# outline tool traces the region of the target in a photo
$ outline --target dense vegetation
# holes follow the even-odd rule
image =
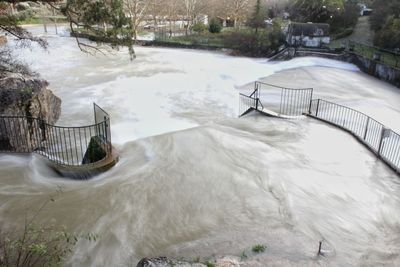
[[[292,19],[301,22],[309,22],[326,23],[330,24],[330,30],[332,35],[336,38],[341,38],[351,34],[357,22],[360,12],[357,0],[350,0],[346,1],[342,0],[294,0],[291,6]]]
[[[374,44],[377,46],[390,49],[400,49],[400,0],[375,0],[372,5],[374,10],[371,16],[371,26],[375,33]]]

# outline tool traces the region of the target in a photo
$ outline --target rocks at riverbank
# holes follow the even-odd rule
[[[48,84],[45,80],[40,79],[30,76],[15,73],[0,77],[0,116],[7,116],[4,118],[0,118],[0,150],[6,151],[25,152],[30,152],[40,146],[40,142],[47,139],[46,135],[45,124],[55,124],[59,117],[61,112],[61,100],[56,96],[47,88]],[[40,120],[34,120],[30,118],[36,118]]]
[[[137,267],[207,267],[211,266],[218,267],[232,267],[249,266],[247,265],[241,265],[241,260],[239,257],[229,256],[224,257],[220,258],[210,261],[204,263],[196,262],[186,262],[169,259],[165,257],[151,258],[145,258],[140,261],[137,265]]]
[[[48,84],[45,80],[24,76],[19,73],[0,78],[0,114],[8,116],[22,116],[39,118],[45,121],[49,124],[54,124],[59,118],[61,111],[61,100],[56,96],[47,88]]]

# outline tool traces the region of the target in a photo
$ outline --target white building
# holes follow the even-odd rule
[[[329,32],[330,26],[329,24],[315,23],[299,23],[293,22],[289,24],[288,29],[286,35],[286,41],[289,46],[317,47],[322,47],[330,44],[330,37]]]

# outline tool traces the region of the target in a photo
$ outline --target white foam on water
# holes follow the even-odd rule
[[[323,66],[355,71],[358,69],[353,65],[332,60],[317,58],[294,59],[287,62],[269,63],[267,59],[256,59],[228,56],[221,53],[190,50],[136,47],[137,59],[131,62],[125,49],[118,51],[113,55],[93,57],[80,53],[73,38],[49,38],[50,48],[46,53],[39,49],[24,51],[21,56],[50,83],[50,87],[62,100],[62,116],[59,122],[67,125],[88,123],[91,119],[90,103],[95,102],[109,112],[112,118],[112,134],[116,143],[123,143],[145,137],[190,128],[195,126],[206,117],[208,122],[226,116],[234,117],[238,115],[238,94],[234,88],[283,70],[309,66]]]

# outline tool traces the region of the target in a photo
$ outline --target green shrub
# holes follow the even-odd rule
[[[266,56],[278,48],[283,44],[284,39],[279,27],[273,27],[273,29],[266,29],[260,30],[256,33],[252,31],[239,31],[227,33],[224,42],[225,47],[234,49],[240,52],[245,55],[252,56]]]
[[[256,245],[252,247],[252,251],[255,253],[260,253],[265,252],[266,246],[258,244],[259,245]]]
[[[39,266],[61,266],[67,255],[71,253],[78,240],[82,238],[91,241],[96,241],[97,235],[87,234],[83,236],[78,236],[68,233],[64,227],[57,227],[53,224],[47,225],[42,225],[37,223],[37,217],[40,213],[49,203],[54,201],[53,197],[47,201],[33,214],[31,218],[26,218],[22,231],[9,230],[9,231],[0,230],[0,266],[5,267],[24,266],[28,267]]]
[[[347,28],[345,29],[341,29],[341,31],[336,34],[332,36],[334,40],[341,39],[349,36],[353,33],[354,29],[355,28]]]
[[[374,39],[374,44],[380,47],[381,47],[389,49],[395,49],[400,48],[400,19],[393,16],[390,16],[384,26],[383,25],[382,29],[377,31],[375,36]]]
[[[355,27],[358,21],[359,15],[360,10],[356,3],[349,1],[344,4],[344,7],[341,12],[333,14],[332,18],[331,18],[326,22],[330,24],[330,30],[331,34],[336,35],[341,35],[341,33],[343,37],[339,37],[337,38],[342,38],[347,36],[346,33],[350,33],[347,35],[350,35]],[[351,33],[350,31],[349,29],[351,29]]]
[[[192,29],[194,32],[201,33],[207,32],[208,28],[205,24],[201,23],[196,23],[193,27]]]
[[[28,20],[29,19],[33,18],[35,14],[34,13],[32,10],[27,10],[19,12],[18,12],[16,16],[18,21]]]
[[[213,18],[214,19],[211,19],[209,27],[209,32],[212,33],[220,33],[222,29],[222,25],[221,24],[217,19]]]

